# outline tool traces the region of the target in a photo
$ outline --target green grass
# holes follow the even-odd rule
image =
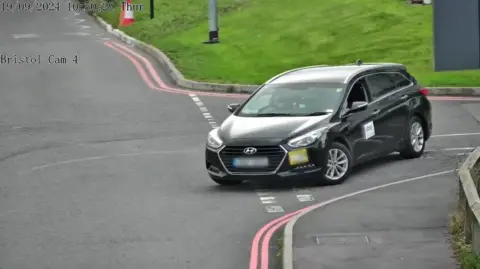
[[[480,71],[433,72],[432,27],[432,6],[409,5],[402,0],[218,0],[221,12],[219,20],[221,44],[212,45],[201,44],[208,38],[207,9],[207,0],[155,0],[155,19],[150,21],[148,0],[133,0],[134,4],[145,4],[145,11],[135,13],[136,23],[124,29],[127,34],[154,45],[166,53],[187,78],[198,80],[231,83],[260,84],[272,76],[285,70],[306,65],[327,64],[331,65],[351,63],[360,58],[365,62],[398,62],[406,64],[421,83],[430,86],[474,86],[480,84]],[[118,11],[100,14],[114,26],[118,25]]]
[[[461,202],[458,207],[456,211],[450,216],[450,223],[449,228],[450,228],[452,248],[454,252],[455,256],[460,264],[462,269],[480,269],[480,256],[478,256],[472,252],[472,246],[466,243],[465,232],[464,228],[465,216],[465,204]],[[470,171],[474,182],[479,182],[480,178],[480,161],[477,161],[472,170]]]
[[[463,214],[457,212],[451,215],[450,231],[452,236],[451,238],[452,248],[454,252],[455,256],[457,260],[461,265],[461,269],[480,269],[480,257],[476,255],[472,252],[472,246],[466,243],[463,225],[464,218]]]

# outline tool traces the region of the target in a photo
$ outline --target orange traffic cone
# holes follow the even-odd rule
[[[131,0],[127,0],[127,2],[122,2],[122,6],[120,16],[120,21],[119,19],[120,25],[120,26],[124,27],[132,24],[135,22],[133,11],[133,7],[131,3]]]

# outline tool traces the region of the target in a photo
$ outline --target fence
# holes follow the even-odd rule
[[[480,164],[479,160],[480,156],[480,147],[477,147],[467,158],[458,170],[459,182],[459,211],[464,214],[464,228],[466,243],[471,244],[473,253],[478,254],[480,253],[480,205],[479,190]]]

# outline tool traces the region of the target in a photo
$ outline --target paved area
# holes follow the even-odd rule
[[[317,268],[321,269],[356,268],[362,269],[379,268],[389,268],[393,269],[416,268],[434,269],[441,268],[457,268],[447,241],[448,214],[454,207],[454,196],[456,189],[456,178],[452,175],[447,175],[421,180],[417,182],[397,185],[370,193],[366,193],[325,207],[315,211],[300,219],[295,228],[294,249],[294,269],[306,269]]]

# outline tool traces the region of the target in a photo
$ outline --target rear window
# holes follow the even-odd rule
[[[409,86],[412,82],[403,75],[404,74],[398,73],[392,73],[391,72],[390,77],[394,83],[396,88],[400,88],[404,87]]]
[[[417,81],[413,75],[411,75],[408,71],[404,70],[401,73],[408,79],[414,83],[415,84],[417,84]]]

